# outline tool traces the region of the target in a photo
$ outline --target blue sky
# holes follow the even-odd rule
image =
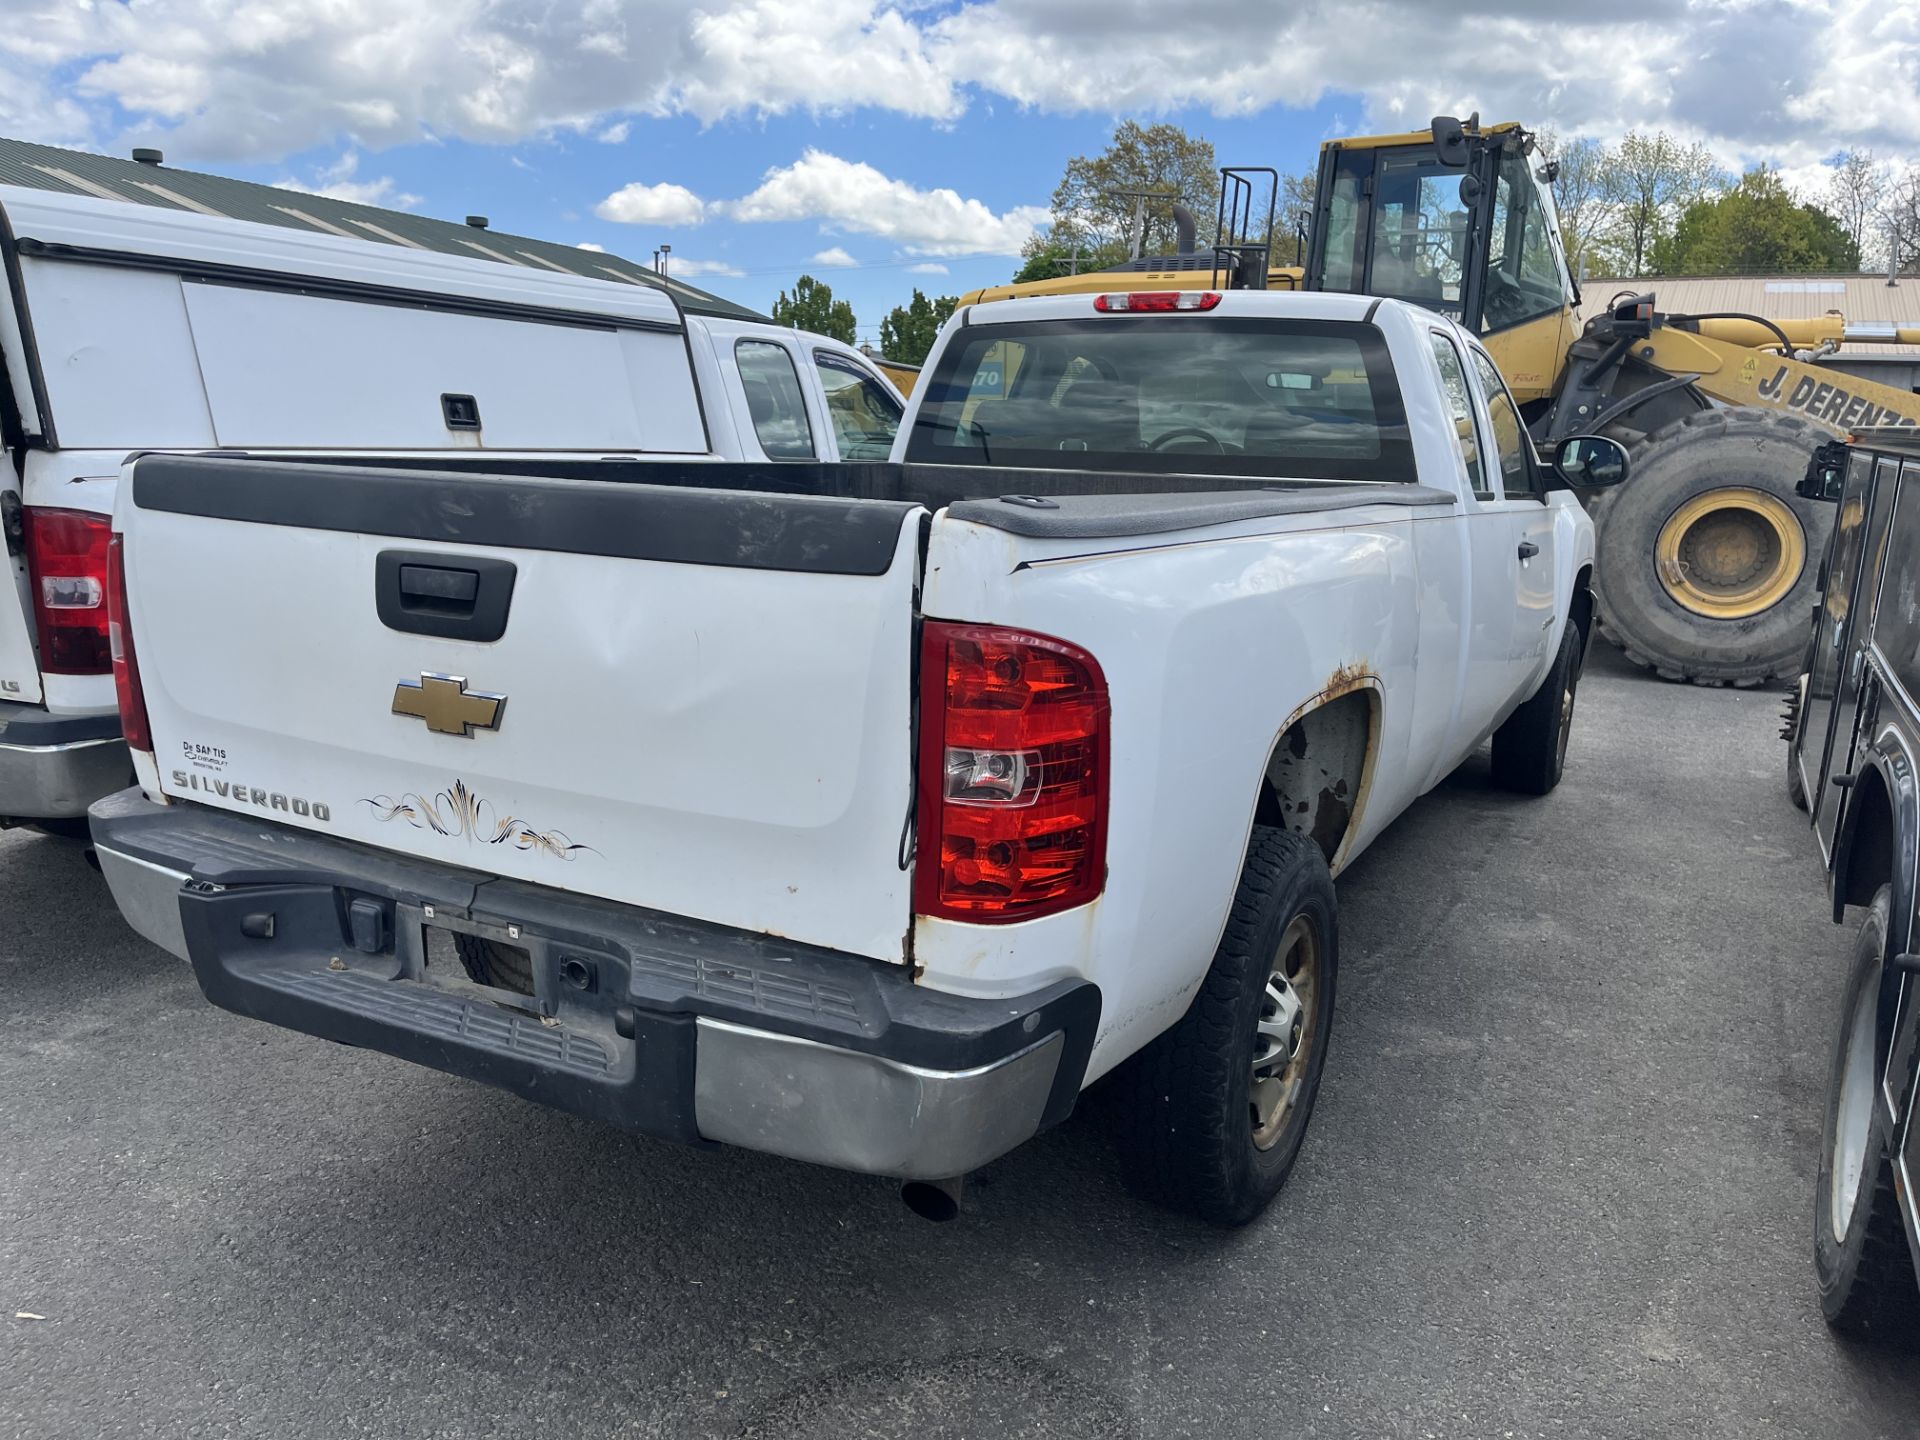
[[[707,126],[688,116],[629,121],[625,138],[611,143],[576,133],[553,134],[503,146],[452,140],[396,147],[373,155],[331,144],[272,163],[216,163],[205,168],[273,184],[288,178],[322,188],[337,174],[343,154],[358,157],[348,187],[392,182],[377,204],[415,196],[407,208],[446,219],[484,213],[494,227],[568,243],[591,242],[644,263],[663,241],[681,258],[745,272],[688,276],[693,283],[764,310],[801,273],[823,279],[855,306],[863,341],[875,339],[881,317],[918,287],[931,295],[956,293],[1007,280],[1020,263],[1018,255],[932,255],[829,216],[747,223],[716,216],[697,223],[620,223],[597,216],[595,206],[630,183],[681,186],[706,199],[731,200],[755,191],[767,171],[792,166],[811,150],[868,166],[924,190],[946,187],[999,213],[1045,205],[1069,157],[1105,147],[1116,123],[1108,116],[1041,114],[1002,105],[971,112],[963,126],[947,126],[875,113],[726,120]],[[1361,109],[1355,97],[1331,97],[1310,108],[1275,107],[1256,116],[1225,119],[1192,109],[1141,118],[1172,120],[1213,141],[1222,163],[1273,164],[1290,170],[1309,167],[1323,137]],[[837,250],[854,265],[819,264],[813,257]],[[168,152],[169,164],[195,164],[176,147]],[[915,266],[939,266],[945,273],[918,273]]]
[[[500,228],[645,258],[670,242],[683,276],[761,308],[803,271],[821,276],[854,305],[865,337],[913,287],[949,294],[1008,277],[1069,156],[1099,150],[1120,118],[1170,119],[1213,140],[1219,159],[1304,170],[1326,134],[1421,127],[1434,113],[1483,114],[1610,141],[1635,126],[1707,144],[1728,167],[1775,163],[1803,190],[1818,191],[1833,153],[1860,145],[1899,165],[1920,154],[1920,4],[1867,0],[1620,0],[1575,11],[1556,0],[1260,0],[1205,7],[1146,0],[338,0],[0,0],[0,135],[111,152],[157,143],[173,163],[453,218],[483,212]]]

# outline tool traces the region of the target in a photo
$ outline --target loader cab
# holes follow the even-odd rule
[[[1330,142],[1322,150],[1304,288],[1399,298],[1442,312],[1484,336],[1521,402],[1550,393],[1571,334],[1578,293],[1565,262],[1551,191],[1532,155],[1532,138],[1517,125],[1480,126],[1441,118],[1431,132]]]

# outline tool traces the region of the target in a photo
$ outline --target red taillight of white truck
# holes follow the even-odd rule
[[[928,620],[923,627],[922,645],[916,910],[923,915],[979,923],[1021,921],[1087,903],[1104,886],[1109,704],[1105,678],[1091,654],[1064,641],[1005,628]]]
[[[149,720],[130,627],[124,564],[124,538],[117,535],[111,537],[107,578],[107,594],[111,661],[124,738],[132,749],[151,752],[153,748]]]
[[[41,671],[69,675],[107,674],[111,668],[106,598],[110,517],[85,511],[30,508],[25,511],[26,544]]]

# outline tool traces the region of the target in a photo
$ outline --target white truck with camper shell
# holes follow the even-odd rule
[[[385,243],[104,199],[0,185],[0,522],[7,558],[0,572],[0,821],[84,830],[87,805],[132,779],[114,700],[104,607],[109,528],[121,463],[131,451],[217,451],[297,457],[321,449],[383,455],[394,463],[583,475],[644,459],[757,461],[885,459],[899,422],[901,397],[852,346],[765,323],[685,311],[668,290]]]
[[[1535,795],[1558,782],[1591,618],[1592,527],[1565,485],[1618,483],[1626,460],[1613,441],[1576,438],[1545,468],[1475,337],[1422,308],[1343,295],[1192,292],[1014,301],[959,312],[941,334],[888,465],[636,468],[596,482],[188,455],[137,457],[120,488],[109,590],[121,704],[140,784],[92,807],[100,864],[133,927],[191,963],[209,1000],[239,1013],[499,1085],[525,1097],[657,1137],[733,1144],[904,1180],[922,1213],[951,1214],[962,1176],[1069,1114],[1082,1088],[1125,1065],[1136,1173],[1151,1190],[1218,1223],[1245,1223],[1275,1194],[1298,1153],[1330,1040],[1339,946],[1332,880],[1401,812],[1491,737],[1496,780]]]

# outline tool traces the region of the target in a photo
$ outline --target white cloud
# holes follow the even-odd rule
[[[1137,0],[583,0],[272,0],[144,0],[139,4],[12,1],[0,30],[0,133],[122,150],[130,132],[165,144],[180,161],[267,160],[347,139],[368,150],[439,136],[499,144],[559,131],[605,138],[650,116],[689,114],[701,120],[870,108],[946,124],[995,99],[1048,111],[1149,116],[1186,107],[1228,117],[1350,93],[1362,98],[1354,128],[1421,125],[1435,112],[1507,117],[1610,138],[1630,127],[1663,128],[1710,143],[1722,157],[1805,165],[1850,143],[1906,154],[1920,147],[1920,6],[1892,0],[1627,0],[1574,13],[1548,0],[1483,0],[1468,9],[1419,0],[1295,0],[1292,4],[1180,10]],[[1303,169],[1306,154],[1247,157]]]
[[[857,267],[859,263],[854,256],[841,246],[834,246],[819,252],[812,256],[811,263],[819,266],[848,268]]]
[[[1043,207],[1021,206],[998,215],[978,199],[964,198],[950,188],[923,190],[869,166],[811,148],[794,164],[769,170],[758,187],[747,196],[715,208],[742,222],[818,220],[833,228],[885,237],[917,255],[1015,254],[1051,214]]]
[[[631,129],[630,122],[625,120],[609,125],[596,134],[594,138],[601,143],[615,145],[624,144],[629,137]]]
[[[966,108],[956,78],[944,71],[929,31],[887,0],[738,0],[691,13],[687,40],[690,60],[662,90],[664,103],[708,121],[739,112],[774,114],[797,108],[837,111],[869,106],[936,120],[956,119]]]
[[[284,178],[274,183],[278,188],[350,202],[388,208],[409,209],[421,203],[420,196],[398,190],[393,177],[385,176],[365,180],[357,179],[359,155],[349,149],[335,163],[318,172],[315,183],[305,183],[293,178]]]
[[[686,258],[676,254],[671,257],[668,269],[669,276],[678,279],[689,279],[699,277],[739,277],[745,274],[743,270],[728,262],[723,261]]]
[[[947,265],[938,263],[928,262],[913,265],[909,267],[909,273],[931,275],[948,275],[950,271]]]
[[[575,248],[590,252],[603,254],[608,253],[603,245],[592,242],[579,242]]]
[[[595,213],[602,219],[624,223],[669,226],[690,226],[699,224],[706,217],[707,205],[694,192],[680,185],[664,182],[652,185],[634,181],[595,205]]]

